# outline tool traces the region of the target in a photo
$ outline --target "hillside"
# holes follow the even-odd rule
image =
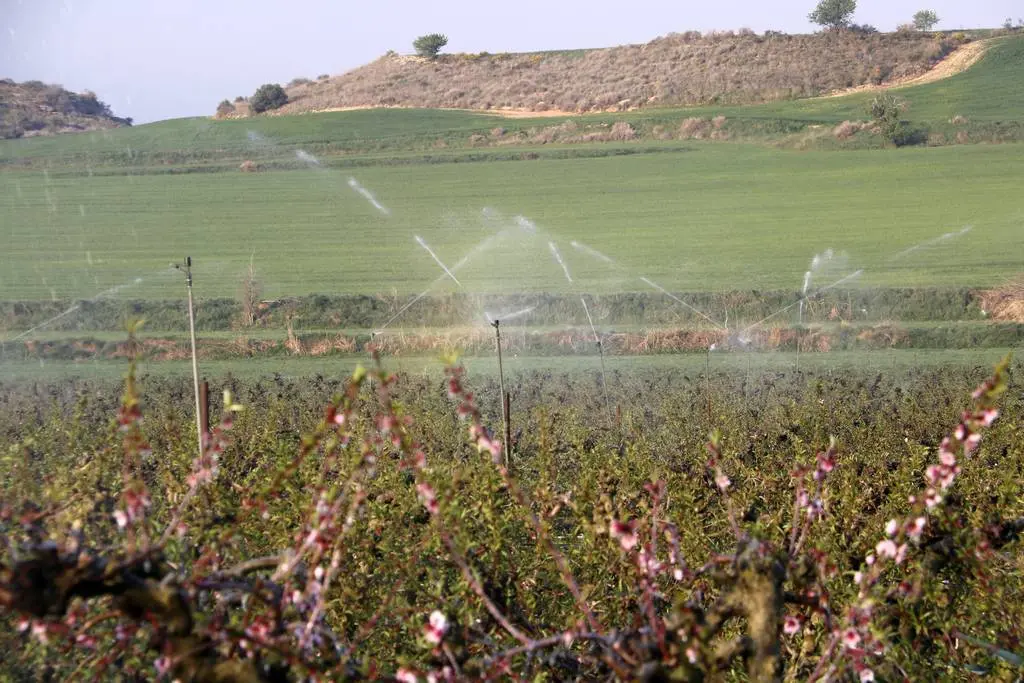
[[[115,117],[108,105],[99,100],[93,92],[76,93],[68,91],[58,85],[48,85],[38,81],[17,83],[10,79],[2,79],[0,83],[0,137],[5,139],[112,128],[131,125],[131,119]]]
[[[701,35],[696,32],[668,35],[644,44],[603,49],[515,54],[444,54],[435,60],[390,54],[338,77],[293,81],[287,89],[290,101],[279,113],[295,113],[357,107],[382,106],[572,112],[621,111],[654,105],[675,106],[742,104],[808,97],[859,86],[896,82],[923,74],[967,38],[912,32],[887,34],[847,32],[805,35],[734,33]],[[244,102],[235,101],[236,116],[248,113]]]

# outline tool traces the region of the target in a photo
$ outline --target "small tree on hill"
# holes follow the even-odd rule
[[[913,15],[913,24],[914,28],[920,31],[929,31],[939,22],[939,18],[933,10],[920,10]]]
[[[821,0],[814,10],[807,16],[811,22],[833,30],[838,30],[849,26],[856,7],[856,0]]]
[[[448,40],[445,35],[437,33],[433,33],[417,37],[413,43],[414,48],[418,56],[430,58],[436,58],[441,49],[448,44]]]
[[[283,88],[278,84],[264,84],[258,88],[249,101],[250,107],[254,113],[258,113],[279,108],[288,102],[288,97]]]

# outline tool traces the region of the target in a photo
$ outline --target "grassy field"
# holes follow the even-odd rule
[[[701,381],[706,367],[714,374],[747,373],[756,376],[799,369],[817,373],[826,373],[852,370],[888,372],[913,368],[953,367],[977,370],[979,380],[1003,357],[1018,350],[1006,348],[948,350],[922,349],[815,354],[775,353],[712,354],[709,366],[705,354],[607,357],[606,362],[610,389],[618,372],[624,377],[645,377],[662,371],[675,370],[693,373],[694,381]],[[288,358],[271,357],[203,362],[200,368],[201,375],[216,382],[229,377],[250,379],[274,375],[295,379],[317,375],[341,381],[358,366],[371,363],[368,357]],[[112,380],[122,378],[128,369],[124,360],[79,362],[51,361],[3,361],[0,385],[33,382],[47,383],[69,378],[92,380]],[[513,356],[504,358],[505,370],[513,385],[537,372],[597,374],[601,368],[596,354],[572,356]],[[412,375],[442,376],[444,364],[441,358],[432,356],[389,357],[385,361],[388,369]],[[140,377],[191,377],[191,364],[187,361],[142,362],[139,367]],[[498,374],[496,357],[464,357],[463,363],[471,376],[492,378]],[[1014,368],[1021,369],[1021,360],[1016,360]]]
[[[364,169],[355,176],[391,213],[385,216],[346,184],[349,176],[328,170],[264,174],[47,178],[43,175],[2,174],[5,249],[0,259],[0,299],[86,299],[121,284],[123,297],[178,298],[183,280],[166,265],[188,253],[196,260],[196,289],[199,297],[235,296],[251,257],[270,297],[316,293],[418,293],[443,272],[413,237],[419,235],[451,266],[492,235],[492,245],[473,256],[457,276],[466,292],[573,291],[605,292],[650,290],[638,277],[645,276],[672,290],[798,288],[812,256],[829,248],[848,255],[845,273],[864,268],[863,285],[991,285],[1019,271],[1024,263],[1024,211],[1018,195],[1024,160],[1015,146],[977,146],[928,149],[791,153],[754,146],[705,143],[679,154],[615,158]],[[570,248],[572,239],[588,244],[620,262],[618,269]],[[907,248],[972,225],[964,236],[898,257]],[[557,243],[575,279],[570,285],[549,252],[549,240]],[[520,214],[536,224],[538,230],[523,229],[514,218]],[[456,283],[446,280],[436,291],[454,291]]]

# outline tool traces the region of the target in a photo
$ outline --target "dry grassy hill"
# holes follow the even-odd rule
[[[87,91],[81,94],[68,91],[58,85],[48,85],[38,81],[29,81],[19,84],[10,79],[1,79],[0,84],[0,138],[14,138],[37,135],[48,135],[69,132],[76,132],[131,125],[131,119],[115,117],[108,105],[97,99],[94,93]]]
[[[886,34],[845,31],[802,35],[737,33],[700,34],[696,32],[668,35],[644,44],[601,49],[517,54],[451,54],[433,60],[390,53],[373,62],[336,77],[322,77],[314,81],[297,79],[288,85],[289,103],[277,111],[282,114],[348,108],[382,106],[567,112],[618,111],[656,105],[738,104],[813,96],[847,88],[898,81],[923,74],[968,38],[915,32]],[[247,115],[246,102],[236,100],[233,106],[220,110],[220,116]]]

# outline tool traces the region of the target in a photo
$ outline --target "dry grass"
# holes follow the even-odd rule
[[[1024,275],[1021,275],[1001,286],[980,293],[980,299],[983,310],[987,311],[987,316],[991,319],[1000,321],[1024,323]]]
[[[431,60],[391,54],[340,76],[298,84],[288,90],[290,102],[276,113],[293,113],[365,107],[421,107],[503,111],[557,112],[624,111],[651,105],[678,105],[746,103],[810,96],[869,84],[902,82],[925,73],[956,47],[957,42],[925,33],[864,35],[832,32],[809,35],[775,35],[771,37],[728,33],[711,35],[673,34],[644,44],[575,52],[488,55],[454,54]]]

